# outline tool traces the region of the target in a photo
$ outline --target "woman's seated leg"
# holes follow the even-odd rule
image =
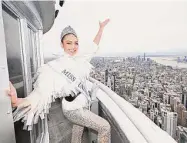
[[[87,109],[84,108],[84,109],[75,110],[64,112],[64,115],[72,122],[76,124],[90,128],[98,132],[98,143],[110,143],[111,134],[110,131],[110,124],[104,119],[97,115],[93,113]]]

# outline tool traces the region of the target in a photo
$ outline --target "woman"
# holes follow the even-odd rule
[[[29,96],[23,99],[17,98],[15,89],[10,82],[10,90],[9,95],[11,96],[12,106],[18,109],[13,113],[14,117],[14,122],[22,118],[28,128],[32,128],[32,124],[37,123],[38,117],[44,118],[44,114],[49,112],[47,111],[50,107],[50,103],[55,99],[59,97],[64,97],[62,101],[62,106],[64,115],[73,123],[72,137],[71,142],[74,143],[81,143],[83,130],[85,126],[98,132],[98,143],[110,143],[110,126],[108,122],[104,119],[93,113],[89,110],[92,97],[89,93],[87,85],[87,81],[90,71],[92,67],[89,62],[92,57],[97,50],[104,28],[110,20],[108,19],[100,23],[100,27],[98,32],[93,42],[93,46],[90,53],[86,55],[82,56],[78,54],[79,46],[78,38],[76,32],[69,26],[64,29],[61,34],[61,45],[64,50],[65,54],[60,58],[44,65],[39,69],[38,76],[37,80],[34,86],[35,87],[33,91]]]

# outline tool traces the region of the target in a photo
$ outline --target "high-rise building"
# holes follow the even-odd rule
[[[177,112],[177,108],[180,103],[181,105],[181,101],[179,97],[174,97],[174,102],[173,100],[174,104],[173,102],[174,106],[173,104],[174,107],[173,108],[174,112]]]
[[[143,113],[146,114],[147,114],[148,105],[147,101],[144,101],[140,103],[140,108],[141,108]]]
[[[170,135],[174,138],[176,138],[176,134],[177,122],[177,113],[175,112],[170,112],[166,110],[162,110],[161,112],[162,116],[162,129],[164,130]]]
[[[113,73],[113,90],[116,91],[116,75],[117,74]]]
[[[162,120],[161,116],[156,116],[157,120],[156,119],[156,123],[161,129],[162,127]]]
[[[108,78],[108,73],[109,75],[108,70],[107,68],[105,71],[105,85],[107,84]]]
[[[182,110],[182,115],[181,124],[182,126],[187,127],[187,111],[185,109],[183,112]]]
[[[137,58],[138,60],[139,62],[140,60],[140,56],[139,54]]]
[[[169,94],[165,94],[167,93],[163,94],[163,101],[165,104],[169,104]]]
[[[182,95],[181,101],[182,103],[185,107],[187,110],[187,91],[185,90],[183,90]]]
[[[184,121],[183,117],[184,118],[183,112],[186,111],[186,110],[183,104],[179,104],[177,107],[178,120],[178,124],[180,125],[184,124],[182,122],[183,119]]]
[[[177,125],[176,134],[176,141],[179,143],[186,143],[187,141],[187,128],[186,127],[178,126]]]
[[[174,110],[174,99],[175,97],[174,96],[170,96],[170,103],[172,111],[177,112],[175,111]]]
[[[153,110],[151,108],[150,113],[150,118],[154,123],[155,114]]]
[[[156,110],[154,109],[158,108],[159,105],[157,100],[151,100],[150,104],[151,108],[151,109]]]
[[[107,86],[110,88],[112,87],[111,78],[108,76]]]

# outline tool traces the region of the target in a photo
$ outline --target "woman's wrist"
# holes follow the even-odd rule
[[[100,26],[99,31],[103,31],[104,29],[104,27],[102,26]]]
[[[23,99],[24,98],[17,98],[16,102],[14,102],[12,103],[12,107],[16,107],[20,104],[22,103]]]

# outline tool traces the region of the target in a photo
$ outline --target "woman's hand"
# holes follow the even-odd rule
[[[18,99],[17,97],[17,93],[15,87],[11,84],[13,83],[9,82],[9,88],[10,88],[8,92],[9,97],[10,95],[12,107],[16,107]]]
[[[106,19],[105,21],[101,22],[99,22],[100,28],[102,29],[107,25],[110,20],[111,19]]]
[[[11,103],[12,107],[17,107],[21,102],[22,104],[23,99],[21,98],[17,98],[17,92],[15,88],[12,84],[13,83],[9,82],[9,86],[10,90],[8,91],[8,95],[9,95],[11,99]]]

